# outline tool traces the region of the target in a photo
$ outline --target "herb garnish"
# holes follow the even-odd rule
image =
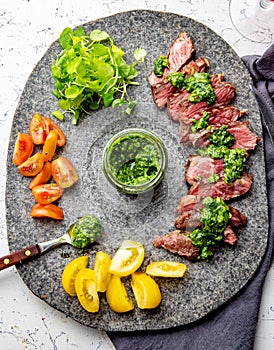
[[[137,77],[138,73],[135,67],[138,62],[143,61],[146,54],[145,49],[137,49],[134,54],[135,62],[131,64],[127,64],[123,58],[124,54],[123,50],[114,44],[114,39],[109,36],[105,31],[93,30],[88,37],[83,28],[80,27],[73,31],[71,28],[65,28],[60,36],[60,42],[63,49],[51,66],[52,75],[55,81],[55,88],[52,93],[59,99],[59,107],[66,112],[74,114],[73,124],[77,124],[81,112],[89,113],[93,110],[99,109],[101,103],[105,106],[120,106],[128,103],[127,113],[130,113],[136,102],[131,100],[127,92],[128,85],[140,85],[132,79]],[[54,111],[52,114],[59,119],[63,120],[65,115],[60,111]]]
[[[119,139],[111,146],[110,157],[110,161],[112,172],[117,179],[119,181],[124,184],[131,185],[140,185],[148,182],[156,176],[160,168],[160,157],[158,149],[146,137],[139,135],[128,135]]]
[[[191,131],[194,133],[198,132],[199,130],[206,129],[209,125],[208,120],[209,122],[210,114],[210,113],[206,111],[204,111],[202,117],[200,119],[194,120],[193,119],[192,124]]]
[[[203,201],[204,207],[201,212],[200,221],[203,225],[203,228],[198,228],[189,233],[188,236],[191,238],[192,244],[198,248],[200,253],[197,260],[208,260],[213,257],[213,248],[219,245],[223,238],[223,233],[228,224],[228,221],[231,215],[228,205],[219,197],[215,198],[207,197]]]
[[[168,60],[166,56],[160,55],[156,60],[154,66],[154,74],[159,77],[161,77],[163,74],[165,68],[169,66],[169,64]]]
[[[206,101],[209,105],[215,101],[216,97],[214,92],[209,74],[205,72],[197,72],[190,76],[185,77],[183,73],[177,72],[173,72],[168,76],[168,80],[171,84],[179,89],[185,89],[192,94],[187,98],[191,102],[196,103],[202,101]]]
[[[240,148],[230,149],[225,146],[221,146],[209,145],[208,147],[201,149],[197,149],[197,153],[202,156],[208,156],[214,159],[224,158],[224,182],[228,184],[233,182],[241,177],[246,166],[246,154],[245,150]]]
[[[71,237],[71,241],[72,245],[76,247],[81,249],[85,248],[85,247],[101,237],[103,232],[102,224],[99,219],[92,214],[89,214],[77,220],[69,229],[69,233]]]
[[[226,125],[222,125],[218,130],[215,130],[210,134],[209,139],[211,143],[217,146],[225,146],[229,147],[233,145],[235,141],[235,136],[230,133],[227,131],[227,127]]]

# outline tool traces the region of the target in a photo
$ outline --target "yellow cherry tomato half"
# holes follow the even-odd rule
[[[87,267],[88,263],[88,256],[81,256],[71,261],[64,269],[62,275],[62,285],[65,291],[71,296],[76,296],[75,283],[75,279],[80,270]]]
[[[147,309],[156,308],[160,303],[162,299],[160,289],[158,285],[153,278],[145,273],[141,272],[134,272],[132,275],[131,285],[137,304],[139,308],[143,309]]]
[[[113,275],[112,275],[107,289],[106,294],[107,301],[112,311],[119,313],[122,313],[127,312],[134,309],[134,304],[132,300],[128,295],[124,284],[119,276]]]
[[[96,287],[96,274],[94,270],[87,268],[82,268],[77,274],[75,280],[75,288],[77,296],[79,301],[82,306],[86,311],[94,313],[99,311],[100,304],[98,295]]]
[[[111,262],[109,270],[112,274],[116,275],[121,277],[130,275],[140,267],[143,262],[144,258],[144,248],[142,244],[138,242],[131,240],[124,240],[119,248],[114,255]]]
[[[156,261],[158,262],[153,262],[146,266],[146,273],[152,276],[167,277],[183,277],[185,273],[186,269],[186,265],[185,264],[173,261]]]
[[[102,251],[98,251],[96,254],[94,266],[94,270],[96,274],[96,279],[97,291],[100,292],[105,292],[107,289],[107,287],[111,277],[111,275],[109,271],[109,267],[111,262],[111,260],[110,256],[106,253]]]

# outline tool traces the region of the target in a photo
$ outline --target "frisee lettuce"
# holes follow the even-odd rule
[[[123,50],[114,44],[114,40],[107,32],[99,30],[94,30],[87,36],[83,28],[79,26],[75,31],[70,28],[65,28],[62,32],[59,39],[63,50],[52,64],[51,67],[52,76],[55,82],[55,87],[52,92],[59,100],[59,106],[64,112],[56,110],[51,113],[60,120],[64,120],[64,113],[73,113],[73,118],[72,123],[76,125],[82,112],[90,114],[93,110],[97,110],[103,105],[106,107],[110,106],[114,107],[118,106],[127,105],[125,112],[129,115],[137,102],[132,100],[128,94],[127,89],[128,85],[139,85],[134,79],[137,77],[138,73],[135,67],[139,62],[143,62],[147,52],[143,49],[139,48],[134,52],[135,63],[129,64],[123,58],[124,54]]]

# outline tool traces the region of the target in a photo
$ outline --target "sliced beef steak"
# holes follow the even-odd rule
[[[235,137],[235,143],[230,148],[239,148],[243,149],[247,151],[250,150],[254,150],[260,138],[254,133],[249,129],[249,122],[245,121],[235,121],[227,124],[227,131]],[[209,137],[212,132],[219,129],[222,125],[212,125],[210,132],[208,129],[204,129],[195,133],[190,132],[185,134],[180,129],[179,133],[181,142],[187,143],[192,143],[193,147],[202,148],[206,147],[210,144]]]
[[[233,246],[236,245],[237,241],[237,237],[235,233],[231,227],[231,226],[228,225],[224,231],[223,235],[224,235],[223,241],[228,244]]]
[[[188,211],[183,213],[176,218],[175,223],[175,227],[176,229],[185,231],[189,232],[198,227],[201,227],[200,216],[200,212],[195,210],[190,210]]]
[[[192,185],[200,179],[207,179],[214,174],[218,174],[222,179],[224,175],[224,159],[213,159],[208,156],[190,155],[187,160],[186,167],[185,178],[188,184]]]
[[[188,194],[193,195],[197,195],[201,197],[201,198],[210,197],[214,198],[219,197],[224,200],[229,200],[243,195],[248,192],[251,187],[252,183],[252,176],[248,174],[244,173],[241,178],[236,180],[230,184],[226,184],[223,180],[219,180],[213,184],[203,180],[197,182],[192,185],[190,189]]]
[[[181,32],[171,45],[166,56],[168,59],[169,67],[165,69],[162,77],[157,77],[153,70],[148,76],[148,81],[152,88],[156,86],[156,85],[160,84],[165,81],[166,77],[172,72],[179,71],[182,67],[184,65],[191,59],[191,57],[195,50],[193,42],[186,32]]]
[[[185,235],[188,233],[180,230],[176,230],[174,231],[162,236],[155,236],[153,241],[153,245],[157,248],[163,248],[173,253],[175,253],[181,256],[185,257],[190,260],[196,260],[199,254],[199,250],[193,245],[191,239]]]
[[[188,35],[186,32],[181,32],[178,36],[174,41],[170,47],[167,55],[169,63],[169,68],[170,72],[175,72],[180,70],[184,64],[186,64],[190,59],[195,50],[194,44],[192,40]]]

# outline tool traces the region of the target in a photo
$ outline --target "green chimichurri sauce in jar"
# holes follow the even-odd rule
[[[158,185],[163,178],[167,167],[167,153],[164,145],[160,138],[155,134],[149,131],[142,129],[126,129],[115,135],[108,142],[103,152],[103,156],[102,160],[104,173],[108,180],[118,189],[124,192],[132,194],[146,192]]]

